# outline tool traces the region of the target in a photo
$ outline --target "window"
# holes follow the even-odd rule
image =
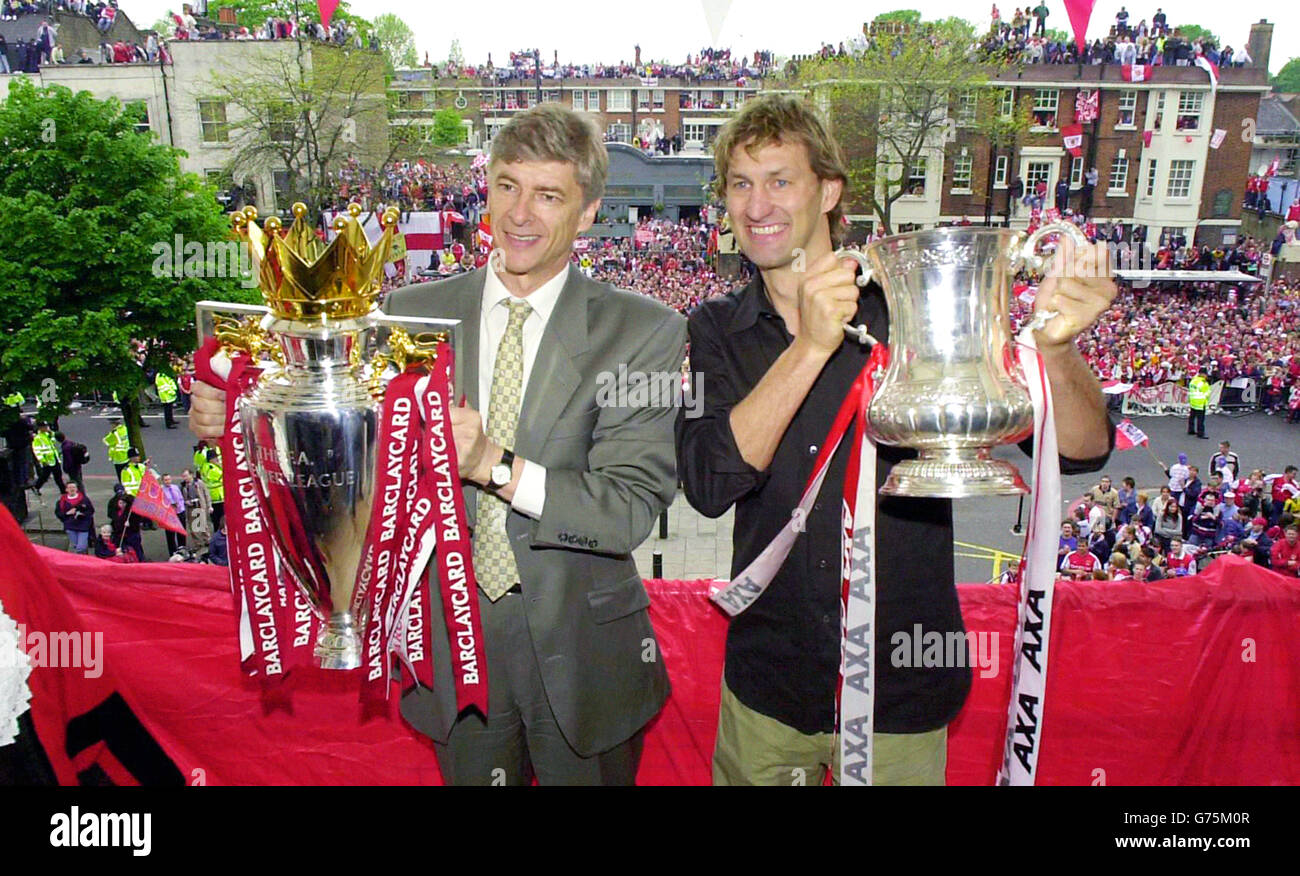
[[[1002,117],[1008,118],[1014,115],[1015,105],[1014,88],[1005,88],[1001,90],[1000,99],[1000,113]]]
[[[542,93],[542,103],[553,102],[560,102],[560,92],[557,90],[547,90]]]
[[[967,89],[959,93],[956,110],[956,120],[959,125],[973,125],[976,120],[976,91]]]
[[[1191,160],[1173,160],[1170,164],[1169,178],[1167,192],[1167,198],[1188,198],[1190,195],[1194,172],[1195,161]]]
[[[608,130],[612,140],[616,142],[631,143],[632,133],[631,124],[622,123],[614,123],[610,125]]]
[[[959,155],[954,159],[953,172],[953,191],[961,191],[970,192],[971,186],[973,160],[969,155]]]
[[[652,109],[656,111],[660,111],[664,110],[665,98],[665,93],[664,89],[654,89],[652,92]]]
[[[1203,106],[1203,92],[1189,92],[1185,91],[1180,93],[1179,99],[1176,129],[1182,131],[1199,130],[1200,117]]]
[[[607,110],[611,112],[626,112],[631,110],[631,97],[629,89],[612,89],[607,94]]]
[[[1053,128],[1057,127],[1057,114],[1059,102],[1059,89],[1036,89],[1034,98],[1033,111],[1034,125],[1040,127]]]
[[[926,184],[926,157],[920,157],[910,166],[906,186],[907,195],[924,196]]]
[[[995,188],[1005,188],[1007,185],[1007,180],[1009,164],[1009,156],[1005,155],[998,155],[996,159],[995,165],[994,184]]]
[[[702,148],[705,144],[706,130],[704,124],[700,123],[686,122],[683,126],[683,146]]]
[[[127,102],[124,107],[124,115],[126,115],[134,120],[134,130],[139,133],[149,133],[151,129],[149,122],[148,108],[146,102],[142,100]]]
[[[1108,193],[1126,194],[1126,189],[1129,161],[1127,157],[1117,156],[1112,163],[1109,178]]]
[[[295,135],[295,122],[292,104],[287,101],[280,101],[268,106],[267,119],[267,138],[276,143],[292,143]]]
[[[638,112],[645,112],[649,111],[650,105],[650,91],[647,89],[637,89],[637,108]]]
[[[1072,158],[1070,170],[1069,183],[1070,188],[1075,189],[1080,188],[1082,184],[1083,174],[1083,156]]]
[[[1163,113],[1165,106],[1165,92],[1161,91],[1157,93],[1155,115],[1152,129],[1158,132],[1161,128],[1163,120]]]
[[[589,111],[599,112],[600,108],[600,91],[592,90],[587,91],[587,107]]]
[[[278,209],[284,209],[283,205],[289,202],[291,193],[290,188],[290,176],[288,170],[274,170],[272,173],[274,198]]]
[[[1120,92],[1118,107],[1118,115],[1117,128],[1130,128],[1135,127],[1136,110],[1138,94],[1137,90],[1129,90]]]
[[[585,91],[581,90],[574,90],[572,94],[572,108],[576,111],[581,111],[585,110]]]
[[[1156,159],[1150,159],[1147,166],[1147,170],[1145,192],[1145,196],[1149,198],[1154,196],[1156,185],[1158,163]]]
[[[228,142],[229,129],[226,113],[226,103],[218,100],[200,100],[198,104],[201,130],[201,141],[207,143],[221,143]]]

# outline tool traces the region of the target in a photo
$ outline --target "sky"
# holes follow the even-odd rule
[[[901,8],[918,8],[927,20],[959,15],[980,26],[988,25],[992,0],[905,0],[861,2],[829,0],[659,0],[612,3],[601,0],[504,0],[464,6],[448,15],[451,4],[414,0],[350,0],[352,13],[368,18],[387,12],[401,16],[413,30],[421,61],[427,51],[432,62],[445,61],[452,39],[459,39],[467,62],[484,62],[489,52],[498,64],[512,51],[537,47],[548,62],[557,50],[561,63],[632,61],[634,44],[642,45],[642,58],[679,62],[708,44],[748,53],[764,48],[782,57],[816,51],[824,41],[836,43],[861,33],[862,23],[880,13]],[[1207,27],[1228,45],[1244,45],[1251,23],[1265,17],[1275,25],[1269,71],[1275,74],[1290,57],[1300,56],[1300,4],[1249,3],[1225,8],[1220,0],[1161,0],[1172,25],[1187,23]],[[146,27],[181,3],[176,0],[120,0],[120,5],[138,26]],[[1097,0],[1088,31],[1089,39],[1105,34],[1121,2]],[[1048,0],[1048,26],[1069,31],[1069,21],[1062,0]],[[1126,2],[1132,23],[1155,14],[1156,3]],[[725,15],[715,44],[705,10],[706,5]],[[998,3],[1005,21],[1016,7],[1015,2]],[[302,0],[304,9],[314,8],[313,0]]]

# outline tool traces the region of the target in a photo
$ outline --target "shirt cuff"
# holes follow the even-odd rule
[[[540,519],[546,499],[546,467],[529,460],[524,460],[522,472],[511,503],[512,509],[520,512],[534,519]]]

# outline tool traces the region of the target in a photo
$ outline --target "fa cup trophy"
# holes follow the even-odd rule
[[[259,229],[253,207],[232,215],[233,230],[249,246],[266,307],[253,307],[206,301],[196,305],[200,343],[214,337],[224,351],[244,360],[257,377],[238,386],[228,383],[235,446],[225,465],[240,464],[248,475],[224,496],[232,549],[232,580],[243,574],[251,596],[241,625],[246,652],[262,644],[256,620],[259,575],[281,576],[290,592],[296,586],[319,622],[313,661],[323,669],[353,669],[363,664],[363,644],[372,603],[362,597],[368,575],[358,573],[366,561],[372,513],[385,473],[375,470],[385,448],[380,447],[382,399],[389,382],[416,363],[432,364],[441,344],[447,354],[457,340],[459,321],[389,317],[379,311],[381,287],[397,224],[397,213],[391,209],[378,220],[382,231],[376,243],[368,241],[356,203],[332,222],[336,237],[327,245],[305,221],[306,206],[294,204],[294,222],[286,232],[274,216]],[[405,583],[394,575],[391,585],[399,594]],[[232,530],[236,518],[245,520],[238,534]],[[402,572],[412,579],[419,568]]]
[[[1008,229],[944,228],[888,236],[867,246],[863,252],[841,251],[839,255],[855,258],[863,268],[858,281],[863,286],[874,276],[884,291],[890,316],[889,363],[867,410],[867,431],[878,443],[918,449],[920,457],[895,464],[881,494],[929,497],[959,497],[1028,493],[1028,489],[1014,464],[991,457],[991,447],[1027,438],[1033,427],[1033,408],[1011,346],[1010,305],[1011,280],[1022,266],[1041,271],[1044,261],[1035,250],[1046,234],[1066,234],[1082,247],[1088,241],[1074,225],[1062,222],[1043,225],[1030,235]],[[846,332],[864,342],[871,340],[865,327],[847,326]]]

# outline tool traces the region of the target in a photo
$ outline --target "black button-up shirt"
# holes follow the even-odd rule
[[[854,380],[866,363],[870,348],[848,341],[829,359],[787,429],[767,470],[758,471],[742,459],[729,424],[730,409],[744,399],[793,340],[758,276],[745,287],[705,302],[689,316],[690,364],[704,401],[699,417],[679,416],[676,435],[679,474],[692,507],[713,518],[735,505],[732,577],[753,561],[786,524],[811,473],[817,452]],[[726,644],[725,675],[727,686],[743,704],[804,733],[832,732],[840,656],[840,497],[852,442],[851,433],[835,452],[823,488],[786,560],[764,595],[731,621]],[[909,653],[916,634],[964,631],[954,580],[952,511],[951,500],[883,496],[878,498],[876,537],[877,622],[875,723],[878,732],[907,733],[930,731],[950,722],[962,707],[972,680],[964,654],[959,666],[894,667],[889,656],[899,647],[894,634],[906,633]],[[872,282],[861,297],[857,319],[879,340],[888,343],[889,321],[882,290]],[[915,456],[914,450],[878,446],[877,488],[881,487],[895,462]],[[1062,471],[1093,470],[1105,463],[1103,458],[1064,466]]]

